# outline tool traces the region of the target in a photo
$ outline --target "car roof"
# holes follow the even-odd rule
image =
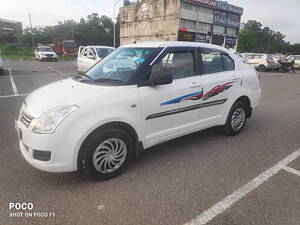
[[[97,48],[101,48],[114,49],[113,47],[107,46],[98,46],[94,45],[96,46],[86,46],[84,47]]]
[[[159,42],[141,42],[134,44],[130,44],[122,46],[120,47],[128,48],[139,47],[143,48],[142,47],[148,48],[147,47],[151,48],[166,47],[178,47],[182,46],[189,47],[203,47],[219,49],[224,51],[225,50],[229,52],[228,50],[224,48],[217,45],[203,43],[197,42],[193,42],[175,41],[161,41]]]

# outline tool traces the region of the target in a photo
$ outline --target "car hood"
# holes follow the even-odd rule
[[[42,54],[48,54],[55,55],[57,53],[53,52],[39,52]]]
[[[40,88],[31,93],[24,101],[24,107],[27,112],[32,116],[37,117],[48,110],[57,106],[64,105],[76,105],[83,101],[93,98],[106,95],[106,94],[114,92],[117,88],[114,86],[102,86],[79,82],[71,78],[55,82]]]

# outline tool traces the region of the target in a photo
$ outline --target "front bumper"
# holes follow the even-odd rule
[[[15,126],[18,133],[19,139],[19,144],[20,150],[24,158],[29,164],[38,169],[43,171],[52,172],[69,172],[77,170],[77,159],[78,151],[80,144],[79,140],[83,133],[82,131],[78,131],[56,132],[52,134],[37,134],[32,132],[30,128],[26,128],[20,121],[15,121]],[[51,156],[49,161],[44,161],[35,159],[34,154],[35,149],[41,152],[51,152]]]

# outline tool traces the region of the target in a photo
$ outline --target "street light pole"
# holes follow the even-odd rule
[[[35,47],[35,43],[33,34],[33,30],[32,26],[31,15],[29,11],[29,19],[31,32],[32,42],[32,47],[34,48]]]
[[[114,30],[113,34],[114,42],[114,47],[116,47],[116,17],[115,13],[116,9],[116,5],[121,1],[123,0],[117,0],[114,4],[114,29],[112,30]]]

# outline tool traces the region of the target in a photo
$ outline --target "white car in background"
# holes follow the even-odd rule
[[[295,55],[294,58],[295,63],[294,66],[295,69],[300,69],[300,55]]]
[[[279,68],[280,66],[280,65],[274,56],[275,55],[267,54],[261,54],[257,53],[255,54],[251,54],[247,55],[247,63],[252,66],[256,68],[257,70],[261,72],[265,72],[271,70],[275,70]]]
[[[82,76],[74,77],[59,81],[43,87],[30,94],[25,100],[15,125],[18,132],[20,149],[24,157],[30,164],[39,169],[50,172],[64,172],[82,170],[100,179],[107,179],[117,176],[128,164],[133,157],[154,145],[214,126],[223,126],[225,134],[233,136],[237,135],[243,130],[247,119],[251,117],[252,111],[259,103],[261,94],[259,75],[253,68],[243,62],[231,52],[219,46],[190,42],[149,42],[129,45],[121,47],[116,50]]]
[[[46,60],[57,61],[57,55],[53,49],[51,47],[47,46],[38,46],[36,50],[35,51],[35,59],[41,61]]]
[[[79,47],[77,63],[78,72],[83,73],[87,72],[89,69],[108,55],[116,49],[112,47],[102,46],[89,46],[83,47],[85,46],[81,46]]]

